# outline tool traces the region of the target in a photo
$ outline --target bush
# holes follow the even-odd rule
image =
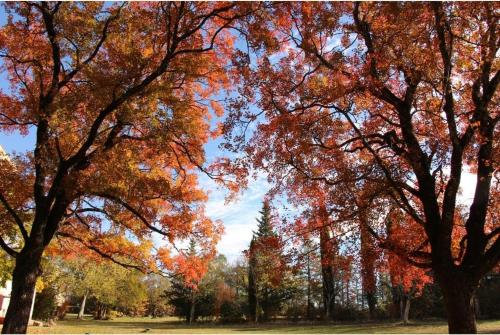
[[[244,315],[242,306],[236,302],[232,301],[225,301],[221,304],[220,311],[220,321],[223,323],[235,323],[244,321],[243,316]]]
[[[123,313],[113,310],[111,310],[106,313],[106,318],[105,316],[104,320],[112,320],[123,316]]]
[[[293,304],[286,309],[285,316],[290,320],[297,321],[303,317],[307,316],[307,307],[308,306],[304,305]]]
[[[334,311],[334,315],[333,315],[335,320],[344,321],[356,321],[368,319],[368,317],[367,312],[364,312],[358,309],[353,306],[336,306]]]
[[[500,318],[500,274],[490,273],[482,280],[480,285],[476,293],[478,306],[475,307],[479,309],[476,312],[480,318],[488,318],[495,319]]]

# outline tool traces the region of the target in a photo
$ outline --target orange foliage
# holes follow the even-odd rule
[[[222,232],[221,223],[212,221],[204,215],[205,192],[198,185],[197,172],[213,173],[205,167],[204,145],[218,130],[211,129],[210,118],[213,113],[221,117],[223,109],[214,97],[230,84],[225,69],[229,62],[234,36],[226,27],[252,6],[221,2],[176,3],[140,2],[126,4],[82,3],[7,3],[8,21],[0,30],[1,69],[11,87],[0,92],[0,131],[36,132],[36,149],[9,162],[0,159],[2,205],[0,214],[5,217],[1,232],[4,239],[18,228],[24,237],[16,251],[3,243],[3,247],[15,256],[20,248],[35,261],[55,235],[61,243],[49,251],[63,253],[83,247],[114,261],[146,271],[179,270],[194,282],[198,281],[209,258],[214,255],[216,244]],[[174,255],[169,249],[175,243],[193,238],[206,251],[199,258]],[[159,251],[152,242],[155,234],[162,239]]]

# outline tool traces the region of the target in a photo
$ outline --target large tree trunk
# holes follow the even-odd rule
[[[371,320],[375,319],[376,298],[375,293],[371,292],[367,292],[369,293],[366,293],[366,298],[369,311],[369,315],[370,319]]]
[[[261,301],[262,314],[262,318],[264,322],[266,322],[270,320],[270,311],[269,292],[269,288],[267,285],[262,288],[263,293]]]
[[[462,280],[458,277],[454,278],[450,277],[445,279],[440,279],[440,285],[443,293],[448,319],[448,325],[449,333],[459,334],[468,333],[477,333],[476,321],[474,309],[474,303],[473,299],[475,286]]]
[[[82,299],[81,305],[80,308],[77,319],[83,319],[84,315],[86,302],[88,294],[88,292],[86,291]]]
[[[473,298],[474,304],[474,309],[475,317],[477,318],[481,318],[481,314],[480,303],[479,299],[475,294]]]
[[[255,271],[256,263],[256,259],[254,253],[254,240],[252,240],[249,248],[250,254],[248,273],[248,290],[249,316],[249,320],[252,322],[258,322],[258,307],[257,290],[256,275]]]
[[[41,272],[40,268],[41,258],[43,251],[43,247],[31,247],[25,246],[17,257],[12,279],[12,285],[11,298],[3,324],[2,333],[7,334],[18,333],[26,333],[29,320],[32,303],[35,290],[36,281]]]
[[[332,240],[330,228],[325,223],[320,232],[320,251],[323,295],[324,313],[324,318],[327,319],[332,318],[334,310],[335,295],[334,270],[332,265],[335,249]]]
[[[361,252],[362,278],[362,285],[364,293],[365,293],[369,310],[369,315],[370,319],[375,319],[376,295],[376,291],[375,258],[376,257],[375,242],[373,237],[368,229],[368,217],[365,209],[361,208],[359,211],[360,237],[361,241],[361,247],[360,254]]]
[[[311,275],[310,256],[308,252],[307,259],[307,319],[311,320],[313,317],[313,308],[311,294],[311,282],[312,280]]]
[[[395,286],[391,286],[391,298],[392,298],[390,311],[390,315],[392,319],[396,319],[401,317],[401,290],[399,286],[397,285],[393,285]],[[391,282],[393,282],[392,279]]]

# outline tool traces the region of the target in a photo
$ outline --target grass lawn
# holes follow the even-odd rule
[[[242,334],[261,333],[376,333],[447,333],[447,327],[446,322],[415,322],[406,327],[395,323],[383,323],[319,324],[311,325],[290,323],[286,324],[265,324],[257,326],[245,324],[232,325],[200,324],[189,326],[171,318],[160,318],[156,319],[123,317],[107,321],[98,321],[87,318],[83,320],[77,320],[74,315],[69,315],[65,321],[57,321],[57,325],[50,327],[29,327],[29,333],[36,334],[59,333],[73,334],[80,333],[195,333],[238,333]],[[500,333],[500,320],[498,321],[480,321],[478,327],[480,333]]]

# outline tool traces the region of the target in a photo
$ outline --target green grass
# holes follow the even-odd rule
[[[69,315],[65,321],[57,321],[57,325],[50,327],[30,327],[28,332],[33,334],[62,333],[70,334],[95,333],[209,333],[238,333],[242,334],[263,333],[381,333],[447,333],[447,327],[446,322],[414,322],[407,326],[388,322],[382,323],[318,324],[271,323],[256,326],[251,324],[223,325],[202,323],[189,326],[173,318],[138,318],[124,317],[106,321],[98,321],[87,318],[83,320],[77,320],[74,315]],[[500,320],[498,321],[480,321],[478,327],[480,333],[500,333]]]

